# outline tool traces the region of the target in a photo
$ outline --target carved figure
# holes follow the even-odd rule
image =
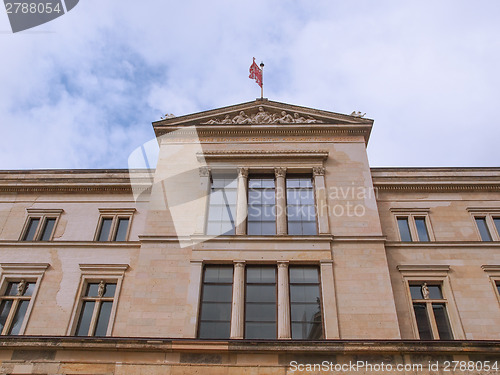
[[[98,286],[98,297],[100,297],[100,298],[104,296],[105,290],[105,282],[102,280],[101,280]]]
[[[26,284],[26,282],[23,278],[18,285],[17,290],[17,296],[22,296],[25,290]]]
[[[294,122],[294,118],[289,114],[285,112],[287,111],[282,111],[281,113],[281,117],[279,118],[277,122],[280,123],[292,123]]]
[[[360,118],[364,117],[366,113],[362,113],[361,111],[353,111],[350,115],[354,117],[358,117]]]
[[[231,124],[232,122],[232,118],[231,120],[230,115],[226,115],[224,119],[221,122],[221,124]]]
[[[233,123],[242,124],[251,124],[252,122],[252,120],[246,115],[244,111],[242,111],[238,114],[240,115],[235,116],[232,121]]]
[[[259,111],[253,118],[253,123],[267,123],[271,122],[272,118],[270,114],[266,112],[262,106],[259,106],[258,111]]]
[[[427,283],[423,283],[422,287],[421,288],[422,294],[424,298],[425,299],[429,299],[430,293],[429,289],[427,285]]]

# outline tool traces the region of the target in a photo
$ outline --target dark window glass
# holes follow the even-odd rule
[[[200,315],[199,333],[198,334],[199,338],[218,339],[226,339],[230,337],[231,304],[232,300],[233,266],[224,266],[206,265],[204,271],[203,284]]]
[[[500,218],[494,218],[493,220],[497,230],[498,235],[500,236]]]
[[[421,288],[421,285],[410,285],[410,291],[412,299],[424,299]]]
[[[209,205],[207,226],[206,233],[210,235],[235,235],[236,204],[237,190],[237,174],[231,175],[213,175],[212,180],[211,191],[209,199]]]
[[[28,228],[25,235],[24,240],[27,241],[34,241],[35,239],[36,230],[37,230],[40,220],[39,218],[31,218],[28,225]]]
[[[95,303],[95,301],[84,301],[82,305],[82,310],[80,315],[80,319],[76,331],[76,336],[89,336],[89,330],[93,314]]]
[[[402,217],[397,219],[400,234],[401,238],[401,241],[406,242],[411,242],[412,240],[409,227],[408,218],[402,218]]]
[[[276,267],[272,266],[250,266],[246,268],[246,288],[245,293],[246,297],[245,306],[245,338],[252,339],[275,339],[277,336],[277,319],[276,272]]]
[[[248,185],[248,207],[247,230],[247,235],[276,235],[276,217],[275,194],[275,185],[274,178],[266,178],[250,177]]]
[[[95,336],[105,336],[108,327],[109,321],[110,316],[113,303],[112,301],[103,301],[100,305],[100,311],[98,317],[97,324],[95,332]]]
[[[20,300],[18,304],[16,313],[15,313],[9,333],[11,335],[18,335],[24,319],[29,304],[29,300]]]
[[[480,233],[481,239],[483,241],[492,241],[491,236],[487,227],[486,221],[486,217],[477,217],[475,218],[478,229]]]
[[[8,299],[10,300],[3,300],[0,305],[0,332],[2,331],[4,327],[11,309],[13,301],[13,300]]]
[[[292,339],[310,339],[308,340],[320,339],[323,337],[322,330],[322,321],[320,295],[319,274],[317,267],[303,266],[290,266],[289,270],[290,298]]]
[[[498,292],[500,295],[500,283],[498,283],[496,284]]]
[[[432,299],[442,299],[441,287],[438,285],[428,285],[429,293],[429,298]]]
[[[87,285],[87,289],[86,296],[91,297],[97,297],[98,295],[98,283],[90,283]]]
[[[103,295],[104,298],[113,298],[115,293],[116,288],[116,284],[110,283],[106,283],[105,286],[105,291]]]
[[[429,237],[426,225],[425,219],[426,218],[423,217],[419,218],[415,218],[415,222],[417,230],[419,241],[425,242],[429,242]]]
[[[441,340],[452,340],[453,338],[451,330],[451,327],[449,322],[445,304],[432,303],[432,307],[438,330],[439,336]]]
[[[45,221],[40,240],[43,241],[49,241],[52,235],[52,234],[56,220],[55,218],[47,218]]]
[[[129,223],[129,219],[127,218],[119,218],[116,232],[115,236],[114,241],[124,241],[126,240],[126,236]]]
[[[5,294],[5,295],[10,296],[15,296],[18,294],[18,290],[19,282],[10,282],[7,287]]]
[[[98,238],[98,241],[108,241],[112,224],[113,219],[111,218],[103,218],[102,221],[100,231]]]
[[[413,306],[414,310],[420,338],[422,340],[430,340],[433,338],[432,336],[429,319],[427,313],[427,309],[425,304],[414,303]]]
[[[288,228],[288,235],[313,235],[317,234],[316,225],[316,217],[314,199],[314,193],[311,177],[295,177],[291,176],[286,179],[287,210]]]

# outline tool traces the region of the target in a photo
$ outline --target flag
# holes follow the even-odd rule
[[[262,88],[263,84],[262,79],[262,70],[255,62],[255,58],[253,58],[253,62],[249,70],[250,73],[249,78],[251,79],[255,79],[256,83]]]

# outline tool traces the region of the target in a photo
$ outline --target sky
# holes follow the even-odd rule
[[[12,33],[6,12],[0,9],[0,169],[126,168],[129,153],[155,137],[151,124],[169,112],[178,116],[254,100],[260,96],[260,87],[247,76],[253,57],[265,63],[264,96],[270,100],[347,114],[355,110],[365,112],[367,117],[375,121],[368,147],[369,164],[374,167],[492,167],[499,166],[500,110],[500,2],[496,0],[430,0],[410,1],[336,0],[170,1],[81,0],[74,9],[53,21],[25,31]]]

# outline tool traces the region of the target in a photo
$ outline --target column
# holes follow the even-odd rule
[[[322,315],[324,330],[324,339],[340,339],[339,331],[338,318],[336,299],[336,292],[334,283],[333,266],[333,260],[320,260],[321,284],[322,306]]]
[[[247,186],[248,172],[248,168],[244,168],[240,167],[242,168],[238,168],[238,177],[237,198],[236,221],[236,235],[246,235],[247,210]]]
[[[188,338],[195,338],[198,325],[199,308],[201,285],[203,269],[203,261],[191,261],[190,266],[189,283],[188,288],[186,310],[186,315],[184,327],[184,333],[183,337]]]
[[[330,234],[329,224],[328,209],[327,195],[325,181],[325,167],[313,167],[313,174],[315,190],[316,202],[317,217],[318,223],[318,234]]]
[[[206,229],[205,231],[207,221],[208,209],[208,203],[210,192],[211,187],[210,180],[210,167],[204,166],[199,168],[200,183],[199,196],[203,198],[201,199],[203,207],[200,208],[200,215],[197,215],[197,220],[195,230],[195,234],[201,235],[206,233]]]
[[[291,339],[291,334],[289,292],[288,262],[289,261],[279,261],[278,264],[278,333],[278,339]]]
[[[243,339],[244,325],[244,288],[245,284],[244,280],[245,270],[245,261],[234,261],[233,285],[232,304],[230,339]]]
[[[287,226],[286,203],[286,183],[285,179],[286,173],[286,168],[280,167],[275,168],[276,183],[276,209],[277,231],[277,235],[287,235]]]

